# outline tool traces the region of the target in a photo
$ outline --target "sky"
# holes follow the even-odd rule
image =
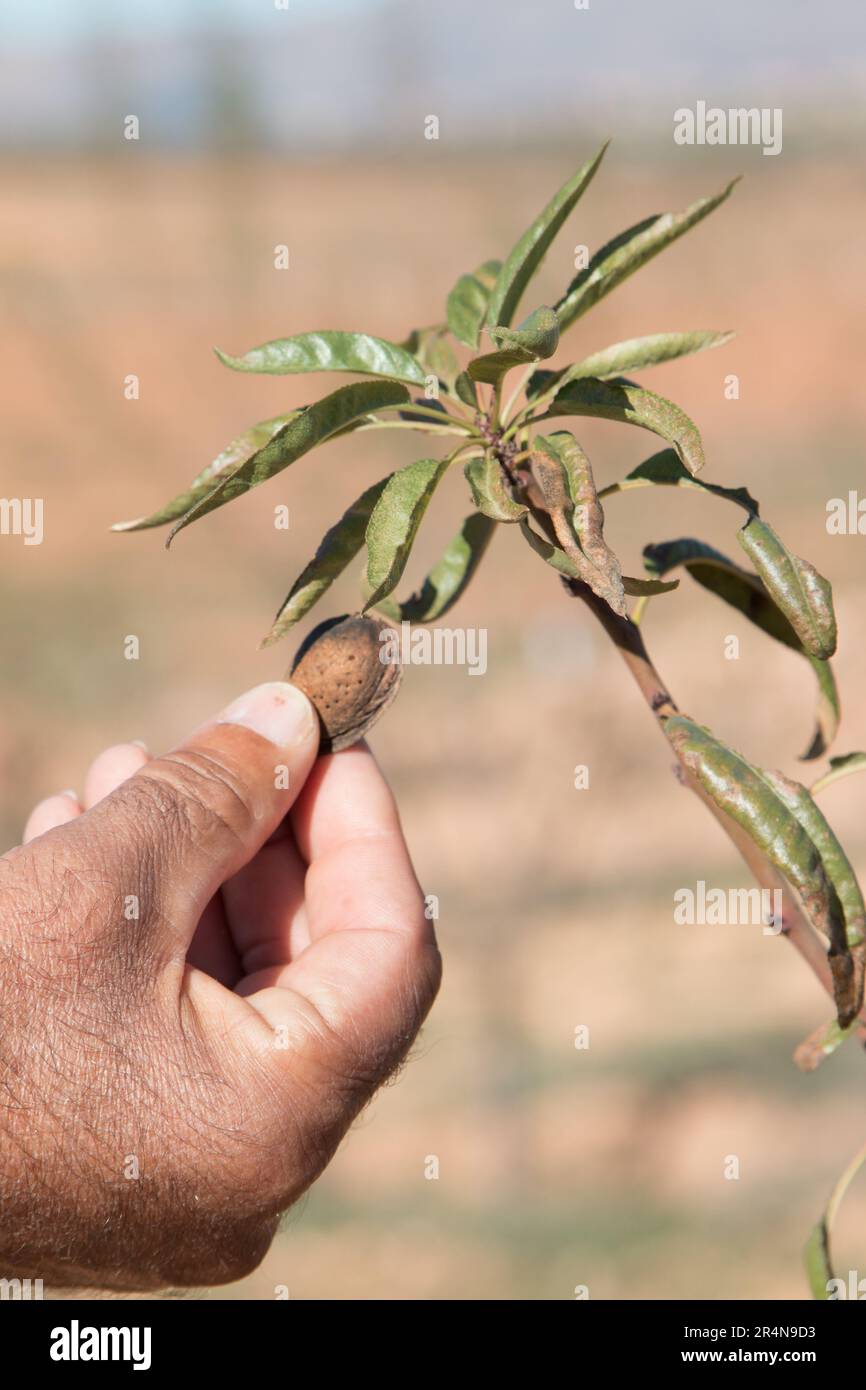
[[[581,123],[609,129],[667,129],[673,109],[703,99],[713,105],[786,106],[786,128],[811,132],[833,120],[852,136],[863,129],[866,82],[866,2],[859,0],[605,0],[525,0],[179,0],[3,0],[0,4],[0,143],[10,146],[55,145],[68,148],[110,142],[123,114],[136,111],[156,144],[203,148],[228,134],[238,142],[284,149],[400,144],[428,111],[440,114],[457,144],[500,143]]]
[[[275,5],[273,0],[147,0],[143,3],[120,3],[116,0],[37,0],[3,0],[0,29],[6,37],[34,41],[47,46],[109,34],[130,36],[169,33],[192,27],[220,28],[234,32],[262,28],[269,24]],[[316,15],[377,9],[381,0],[285,0],[284,17],[301,21]]]

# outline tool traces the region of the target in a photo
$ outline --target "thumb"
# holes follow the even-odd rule
[[[299,688],[287,682],[271,682],[256,687],[238,698],[213,720],[200,727],[173,751],[148,763],[89,812],[91,820],[104,817],[113,841],[132,847],[141,872],[146,867],[159,921],[170,923],[175,939],[180,931],[184,948],[207,904],[222,884],[250,861],[280,823],[300,791],[317,757],[320,725],[314,707]]]

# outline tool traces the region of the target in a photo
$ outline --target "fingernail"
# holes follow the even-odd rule
[[[292,747],[308,739],[316,726],[316,716],[312,705],[303,692],[290,683],[274,681],[262,684],[250,690],[229,705],[218,718],[217,722],[236,724],[252,730],[282,749]]]
[[[146,752],[149,751],[146,743],[142,740],[138,739],[130,740],[130,745],[141,749],[141,750]]]
[[[76,789],[65,789],[58,794],[60,795],[69,798],[77,802],[79,798]]]

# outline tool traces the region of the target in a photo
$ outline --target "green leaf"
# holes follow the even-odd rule
[[[778,788],[761,769],[756,768],[706,730],[684,716],[676,715],[663,720],[664,731],[686,769],[693,774],[711,801],[740,826],[797,891],[812,925],[840,949],[844,951],[845,927],[842,906],[827,873],[819,849],[810,834],[780,794]],[[840,1027],[850,1020],[840,1016]]]
[[[524,518],[521,522],[521,532],[533,550],[565,579],[578,580],[582,578],[576,566],[562,550],[537,534]],[[678,587],[680,581],[664,582],[622,576],[623,591],[630,596],[645,597],[668,592]]]
[[[514,500],[509,491],[500,465],[493,453],[469,459],[464,466],[464,473],[469,484],[474,504],[488,518],[496,522],[513,523],[522,519],[527,513],[526,506]]]
[[[427,623],[444,616],[463,594],[480,563],[495,530],[495,521],[477,512],[466,517],[459,531],[449,544],[440,559],[425,579],[420,590],[401,604],[386,596],[374,605],[394,622]]]
[[[666,213],[648,218],[626,230],[604,246],[593,256],[588,266],[579,272],[555,307],[560,320],[563,331],[653,257],[676,240],[725,201],[738,180],[734,179],[720,194],[699,200],[680,213]]]
[[[452,422],[452,418],[441,401],[434,398],[415,398],[407,409],[397,411],[397,418],[407,421],[412,421],[421,425],[436,424],[425,413],[428,409],[434,411],[441,416],[441,422],[446,425]],[[413,410],[412,405],[420,408]]]
[[[212,492],[217,483],[266,445],[277,431],[302,414],[302,410],[296,410],[252,426],[231,442],[192,482],[186,492],[150,516],[112,525],[112,531],[132,531],[164,525],[181,517],[197,502]]]
[[[604,515],[598,498],[589,460],[574,437],[566,430],[534,437],[532,452],[532,471],[540,489],[560,547],[569,557],[583,582],[621,616],[626,615],[621,569],[617,558],[603,537]]]
[[[590,377],[602,379],[627,373],[724,345],[734,336],[733,332],[694,331],[686,333],[661,333],[623,341],[601,350],[564,371],[562,382]]]
[[[464,371],[455,378],[455,395],[472,409],[477,411],[479,407],[478,402],[477,389],[468,372]]]
[[[530,364],[538,360],[537,355],[522,347],[515,347],[483,355],[473,359],[468,363],[467,372],[471,379],[498,387],[509,370],[518,366]]]
[[[679,579],[667,582],[659,580],[645,579],[626,576],[622,576],[622,583],[625,594],[638,597],[650,597],[672,591],[679,587]]]
[[[430,337],[422,347],[421,363],[427,367],[450,391],[460,370],[459,362],[451,346],[444,336],[437,334]]]
[[[830,770],[817,779],[811,788],[813,795],[839,779],[860,771],[866,770],[866,753],[860,752],[853,752],[848,754],[829,758]]]
[[[269,342],[252,349],[240,357],[233,357],[215,348],[219,360],[234,370],[262,374],[284,374],[323,371],[341,371],[385,377],[423,386],[425,379],[425,369],[412,354],[396,344],[367,334],[338,331],[307,332]]]
[[[501,269],[490,297],[486,319],[488,326],[508,326],[511,322],[523,292],[542,261],[550,245],[595,174],[607,149],[606,142],[597,153],[570,179],[560,189],[515,245]]]
[[[531,374],[526,385],[526,395],[528,401],[532,401],[564,378],[567,369],[553,370],[540,368],[539,370]]]
[[[529,524],[525,517],[519,523],[522,534],[533,550],[562,576],[567,579],[576,580],[581,580],[582,576],[577,566],[564,551],[537,534]]]
[[[400,580],[422,519],[434,492],[451,460],[421,459],[392,474],[374,508],[366,529],[366,539],[368,555],[367,574],[369,593],[365,608],[377,606],[394,588]]]
[[[828,879],[842,909],[842,919],[834,919],[835,936],[831,936],[829,958],[840,1027],[847,1027],[858,1014],[863,1002],[863,949],[866,938],[866,905],[852,866],[837,836],[805,787],[776,771],[768,771],[763,775],[807,833],[819,852]]]
[[[542,306],[531,314],[515,329],[503,327],[494,327],[490,329],[490,336],[500,349],[521,348],[530,352],[536,360],[550,357],[556,352],[559,342],[560,330],[558,318],[552,309]]]
[[[866,1158],[866,1146],[852,1159],[834,1186],[822,1217],[811,1233],[804,1252],[804,1257],[812,1295],[817,1300],[825,1301],[829,1299],[829,1286],[834,1277],[831,1256],[831,1236],[840,1205],[849,1186]]]
[[[600,492],[601,497],[645,486],[677,486],[698,489],[743,507],[750,514],[758,514],[759,504],[745,488],[728,488],[708,483],[692,475],[684,466],[675,450],[667,449],[655,454],[636,467],[625,479],[611,484]]]
[[[277,641],[312,608],[353,559],[364,543],[366,528],[374,506],[388,481],[387,477],[371,486],[354,501],[335,525],[328,530],[318,547],[314,557],[297,578],[277,614],[272,627],[261,646],[269,646]]]
[[[227,503],[271,478],[309,451],[341,431],[352,422],[377,409],[406,402],[410,398],[407,389],[396,382],[372,382],[352,384],[342,387],[305,409],[275,433],[269,442],[229,472],[206,495],[188,493],[169,506],[173,508],[184,501],[188,507],[170,532],[168,544],[176,533],[195,520]]]
[[[838,838],[807,788],[778,772],[766,772],[766,776],[801,824],[819,850],[826,872],[837,893],[844,912],[846,942],[852,949],[863,945],[866,940],[866,904],[853,868]]]
[[[819,689],[816,732],[801,760],[810,760],[822,755],[837,734],[840,716],[839,699],[830,663],[810,656],[805,650],[799,637],[758,576],[742,569],[722,554],[701,542],[689,537],[644,547],[643,555],[647,570],[653,575],[663,576],[682,564],[695,581],[733,607],[769,636],[800,653],[808,659],[815,673]],[[746,500],[730,497],[746,507]]]
[[[447,339],[447,325],[441,324],[418,330],[413,330],[399,346],[414,355],[428,374],[437,376],[450,392],[460,368],[455,354]]]
[[[703,446],[697,427],[680,408],[665,398],[629,383],[601,381],[592,377],[566,384],[558,393],[541,419],[547,419],[566,414],[600,417],[629,424],[652,431],[673,445],[682,463],[694,474],[704,466]]]
[[[481,330],[485,319],[492,289],[503,264],[497,260],[488,260],[473,273],[461,276],[448,296],[447,305],[447,319],[449,329],[458,340],[473,349],[477,349]]]
[[[770,526],[757,517],[752,517],[737,533],[737,541],[752,560],[767,589],[798,635],[805,651],[815,658],[828,659],[836,651],[837,637],[831,585],[811,564],[792,554]]]

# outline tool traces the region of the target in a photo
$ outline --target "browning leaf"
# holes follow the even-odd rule
[[[603,538],[604,516],[597,494],[589,460],[574,437],[568,431],[560,431],[548,436],[538,435],[533,442],[532,471],[540,489],[559,544],[571,560],[581,579],[618,614],[625,617],[626,610],[621,569],[617,557]]]

